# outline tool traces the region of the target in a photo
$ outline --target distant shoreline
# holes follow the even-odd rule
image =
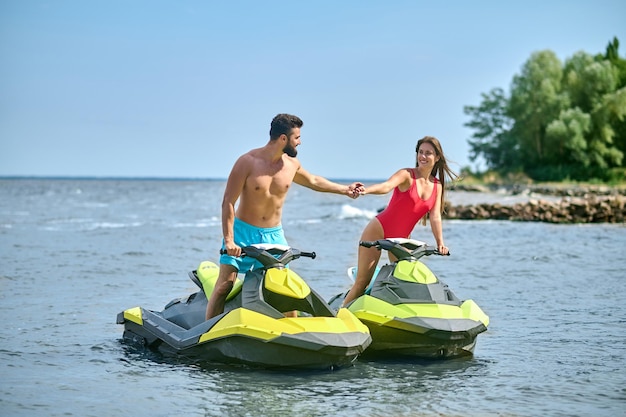
[[[602,184],[580,184],[560,183],[538,184],[466,184],[456,183],[450,186],[448,190],[472,192],[482,192],[486,193],[493,192],[505,192],[512,195],[529,195],[533,194],[538,195],[569,197],[587,197],[593,195],[600,196],[619,195],[626,196],[626,185],[619,185],[615,186]]]
[[[489,186],[481,185],[461,186],[455,185],[451,190],[478,194],[489,193],[496,193],[502,197],[490,202],[476,202],[472,204],[456,205],[447,202],[445,218],[449,219],[472,220],[503,220],[570,224],[577,223],[626,223],[626,187],[622,186],[613,187],[604,185],[585,185],[551,184],[549,185],[514,185],[509,187],[498,185]],[[515,196],[522,197],[522,201],[506,204],[506,196]]]

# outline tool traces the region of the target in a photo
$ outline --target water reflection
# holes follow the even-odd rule
[[[403,416],[420,415],[439,415],[443,404],[448,411],[455,408],[455,393],[466,391],[467,385],[488,375],[490,361],[472,357],[441,361],[382,360],[372,361],[359,360],[352,366],[336,370],[316,371],[258,369],[243,365],[228,365],[205,362],[188,362],[183,359],[169,358],[155,352],[124,345],[124,361],[139,373],[149,373],[156,377],[165,372],[171,380],[173,372],[201,393],[204,414],[208,416],[219,415],[325,416],[330,415],[362,416],[385,415]],[[471,389],[476,396],[476,386]],[[237,410],[231,414],[229,410]]]

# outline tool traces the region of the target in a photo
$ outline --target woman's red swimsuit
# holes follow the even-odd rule
[[[400,191],[397,187],[395,188],[390,201],[388,205],[377,217],[383,228],[384,234],[384,238],[408,238],[418,221],[430,211],[434,207],[437,196],[437,178],[434,179],[434,185],[432,194],[427,200],[423,200],[417,193],[416,181],[412,171],[411,175],[413,179],[410,188],[404,192]]]

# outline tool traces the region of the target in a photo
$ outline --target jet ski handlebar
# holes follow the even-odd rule
[[[285,245],[273,244],[253,244],[253,245],[241,247],[242,251],[241,257],[248,256],[253,258],[262,263],[264,267],[276,267],[282,265],[286,265],[293,260],[302,257],[307,257],[312,259],[316,259],[316,253],[303,251]],[[221,249],[219,254],[227,254],[226,250]]]
[[[374,247],[380,250],[384,249],[390,252],[399,260],[415,260],[424,256],[435,255],[445,256],[435,247],[429,246],[424,242],[411,239],[401,238],[390,238],[388,239],[381,239],[373,241],[359,241],[360,245],[367,248]]]

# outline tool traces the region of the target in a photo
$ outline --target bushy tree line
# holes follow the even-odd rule
[[[514,75],[509,93],[500,88],[495,88],[483,95],[479,106],[465,106],[464,111],[471,119],[464,125],[475,130],[469,141],[471,161],[482,160],[489,169],[503,174],[524,173],[534,180],[549,181],[569,179],[574,180],[619,180],[624,178],[624,166],[626,151],[626,59],[618,57],[619,40],[615,38],[608,45],[604,54],[593,55],[580,51],[562,63],[552,51],[546,50],[534,53],[524,64],[519,75]]]

